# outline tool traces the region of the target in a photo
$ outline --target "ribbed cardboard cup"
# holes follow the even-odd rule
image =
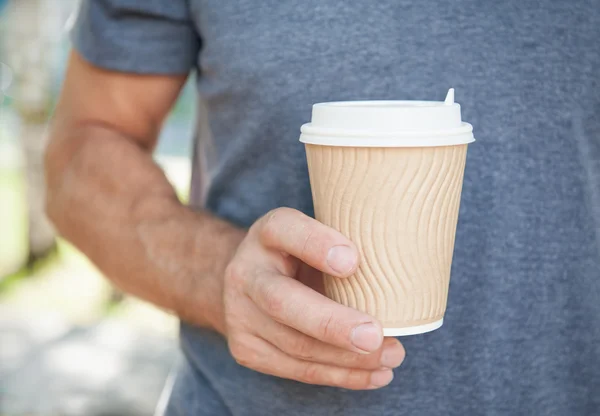
[[[451,267],[468,143],[474,142],[471,126],[461,120],[460,106],[453,99],[452,89],[445,102],[421,101],[369,101],[320,103],[314,105],[311,123],[302,126],[301,142],[305,143],[316,219],[340,232],[357,244],[360,255],[360,267],[348,280],[324,275],[326,295],[337,302],[372,315],[382,322],[385,336],[413,335],[434,330],[442,325],[447,303]]]

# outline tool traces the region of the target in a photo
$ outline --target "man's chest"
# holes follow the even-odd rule
[[[435,81],[456,83],[468,77],[469,83],[483,87],[491,80],[527,85],[542,75],[547,81],[559,83],[592,75],[591,63],[598,62],[599,51],[593,45],[599,34],[600,13],[589,2],[581,1],[566,5],[562,2],[509,1],[496,3],[462,0],[454,2],[401,0],[370,2],[346,2],[339,0],[291,2],[278,0],[217,2],[205,0],[191,0],[190,6],[203,41],[200,62],[203,74],[208,77],[223,77],[234,82],[273,85],[283,90],[290,84],[316,85],[319,90],[353,88],[355,93],[380,93],[401,84],[406,98],[417,98],[409,86],[414,85],[420,90]],[[589,69],[582,60],[589,59]]]

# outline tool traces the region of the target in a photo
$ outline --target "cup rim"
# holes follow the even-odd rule
[[[413,130],[389,131],[348,130],[318,127],[309,122],[301,126],[300,142],[307,144],[331,146],[352,147],[425,147],[459,145],[471,143],[475,141],[472,131],[472,126],[468,123],[462,122],[459,128],[440,130]]]

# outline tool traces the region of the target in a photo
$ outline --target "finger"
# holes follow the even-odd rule
[[[389,370],[377,370],[373,371],[360,369],[345,368],[302,360],[291,357],[266,341],[258,338],[254,337],[247,347],[239,346],[232,351],[236,360],[240,364],[266,374],[298,381],[308,384],[330,386],[356,390],[367,390],[380,388],[389,384],[393,378],[393,372]]]
[[[345,350],[310,337],[296,330],[274,321],[262,314],[262,319],[258,317],[257,323],[261,337],[292,357],[308,361],[348,368],[375,370],[386,368],[392,369],[400,366],[405,356],[405,350],[399,341],[394,338],[386,338],[380,348],[372,354],[362,354]]]
[[[287,253],[297,258],[319,270],[338,277],[346,277],[352,275],[358,266],[358,252],[356,246],[348,239],[339,232],[296,210],[288,208],[280,208],[272,211],[264,217],[260,219],[256,225],[259,240],[266,247]]]
[[[276,321],[293,328],[311,337],[332,345],[355,352],[370,353],[379,349],[383,341],[383,333],[381,325],[376,319],[364,313],[337,303],[331,300],[291,278],[278,275],[263,274],[252,280],[252,284],[246,286],[247,294],[257,306]]]

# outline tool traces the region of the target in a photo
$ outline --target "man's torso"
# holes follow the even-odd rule
[[[411,1],[346,2],[331,0],[239,2],[189,1],[203,43],[198,86],[210,119],[210,134],[201,134],[196,159],[191,202],[245,227],[272,208],[289,205],[312,215],[312,205],[303,145],[298,142],[300,124],[308,121],[313,102],[362,99],[442,99],[449,86],[455,88],[466,121],[473,123],[477,140],[469,150],[445,325],[436,332],[403,339],[408,357],[390,386],[379,391],[353,392],[305,385],[259,374],[238,366],[231,358],[223,339],[212,333],[182,325],[182,343],[189,365],[177,384],[172,401],[172,414],[290,415],[569,414],[595,414],[600,411],[600,46],[600,4],[596,1]]]

